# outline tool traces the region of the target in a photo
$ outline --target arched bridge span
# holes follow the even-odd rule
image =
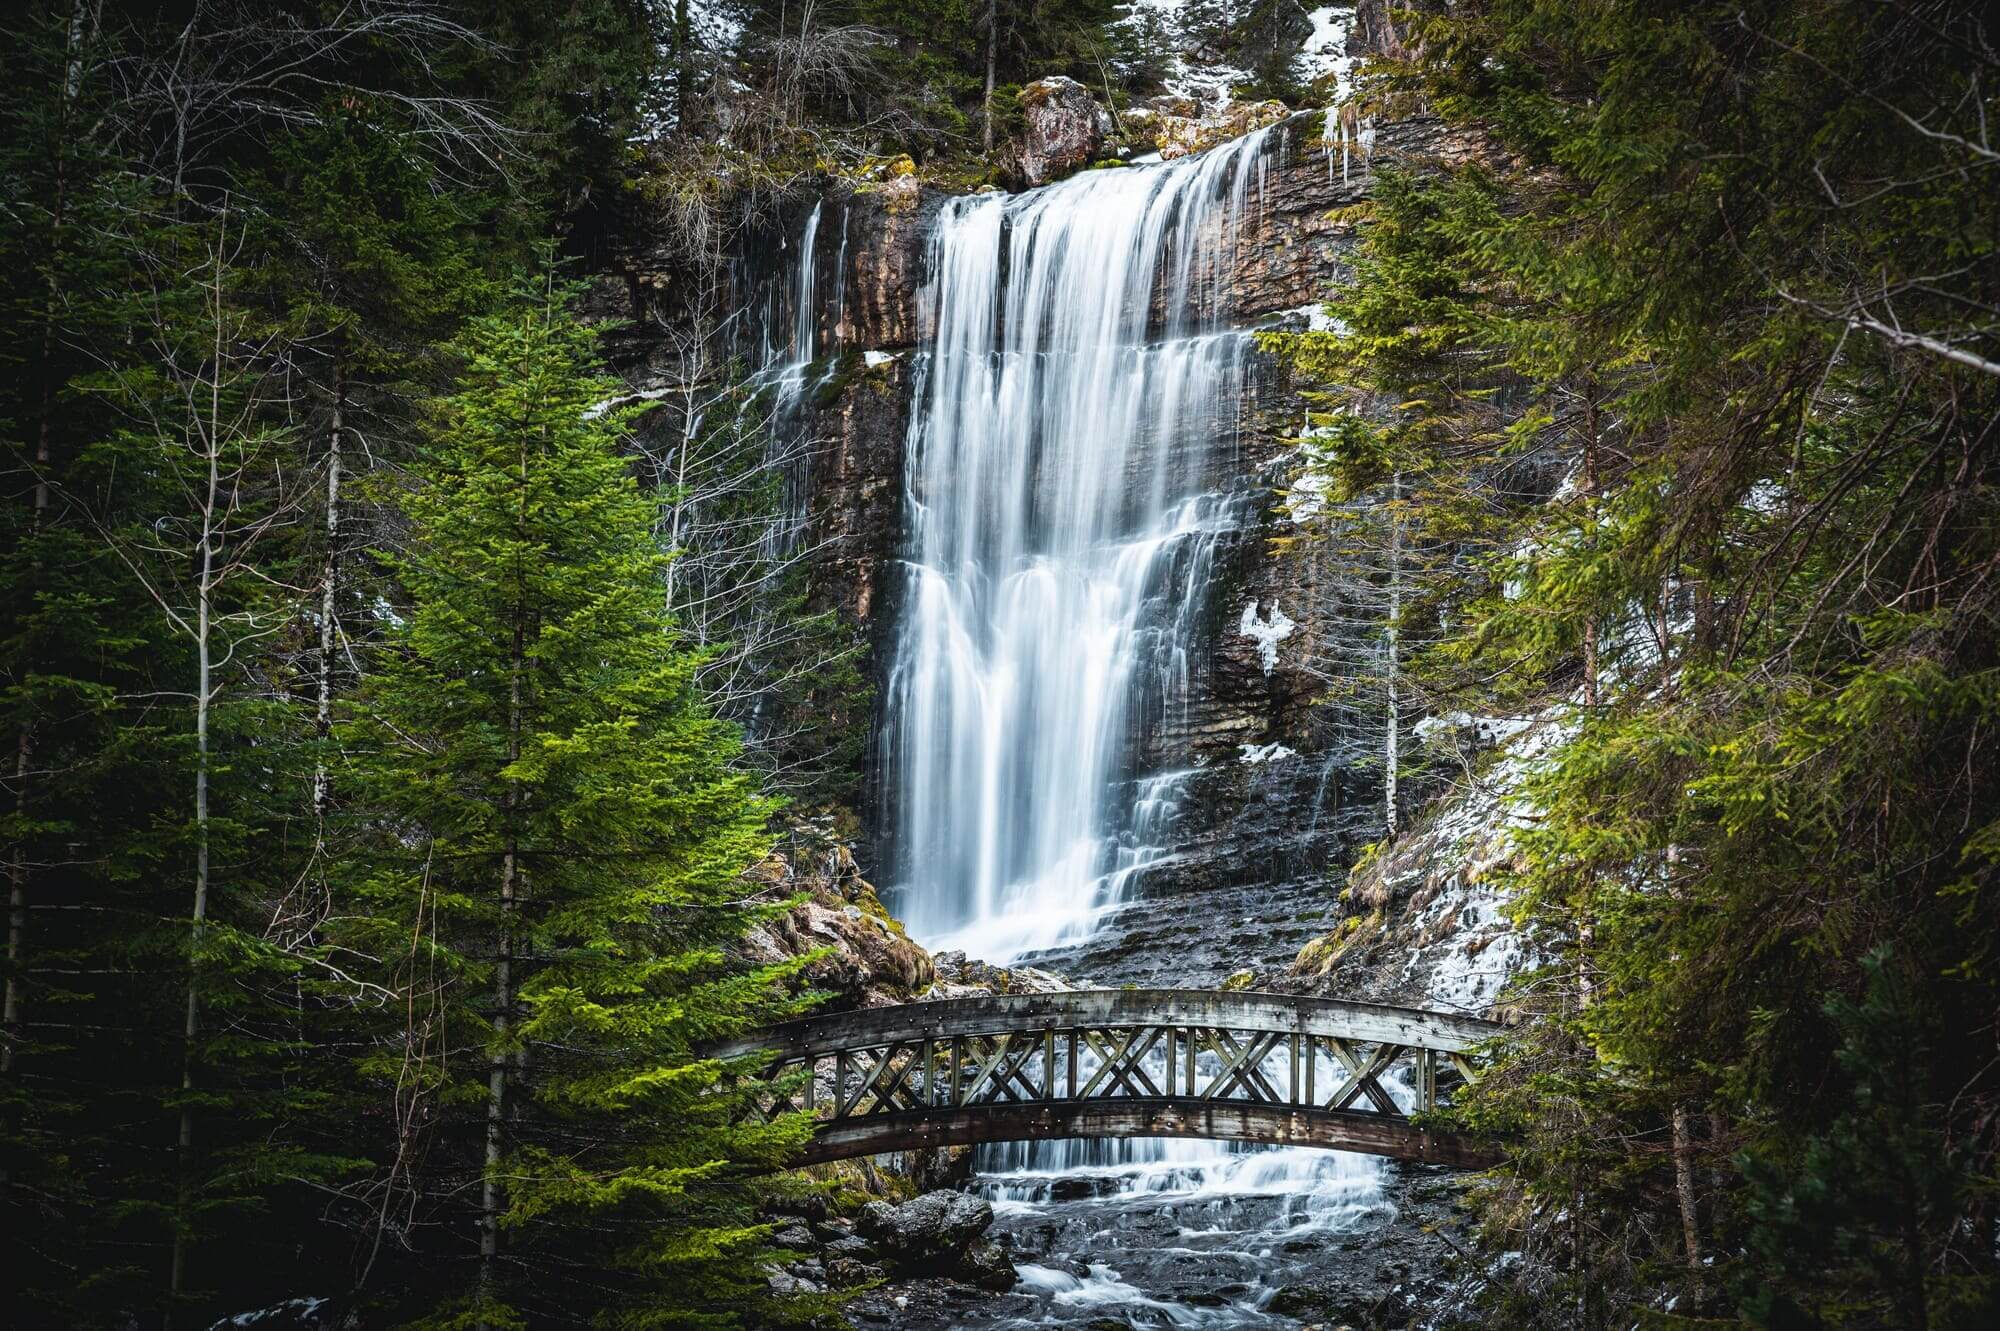
[[[725,1059],[772,1051],[763,1113],[810,1111],[821,1121],[799,1164],[936,1146],[1073,1137],[1191,1137],[1348,1150],[1468,1168],[1493,1163],[1492,1151],[1410,1121],[1476,1073],[1469,1054],[1502,1029],[1493,1023],[1453,1014],[1327,999],[1248,992],[1120,989],[956,998],[802,1018],[717,1047],[710,1052]]]

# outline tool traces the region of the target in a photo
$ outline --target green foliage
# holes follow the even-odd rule
[[[389,1030],[361,1067],[392,1100],[414,1079],[435,1113],[436,1167],[478,1177],[479,1157],[450,1150],[498,1114],[507,1124],[504,1150],[482,1168],[505,1208],[441,1217],[447,1223],[507,1230],[506,1254],[458,1280],[483,1319],[506,1307],[530,1317],[599,1309],[633,1325],[721,1325],[759,1289],[763,1237],[741,1169],[779,1164],[808,1130],[802,1118],[767,1126],[735,1122],[745,1095],[698,1046],[797,1009],[783,991],[790,967],[743,971],[727,963],[727,944],[789,903],[743,901],[742,873],[768,850],[768,807],[731,765],[738,741],[700,706],[690,684],[700,658],[678,647],[666,618],[651,508],[618,448],[627,416],[594,410],[616,387],[594,374],[593,336],[567,312],[570,291],[545,276],[501,310],[471,323],[456,391],[438,405],[435,445],[400,500],[410,528],[394,566],[410,601],[342,734],[355,791],[383,822],[334,945],[362,955],[420,955],[428,1023]],[[407,992],[415,976],[399,967],[381,977],[385,988]],[[443,1055],[470,1037],[473,1057]]]
[[[515,809],[546,847],[586,844],[570,876],[524,864],[506,1049],[536,1061],[512,1085],[521,1171],[506,1261],[602,1272],[608,1234],[624,1254],[590,1296],[640,1322],[725,1318],[747,1301],[760,1233],[745,1171],[779,1159],[800,1130],[729,1125],[739,1094],[692,1051],[701,1039],[794,1007],[775,973],[740,972],[720,955],[772,902],[738,905],[740,868],[763,852],[768,814],[730,729],[707,716],[681,630],[663,615],[653,504],[616,454],[615,420],[569,429],[605,389],[583,366],[588,338],[566,317],[542,349],[555,461],[578,472],[541,490],[565,519],[609,522],[599,541],[548,546],[593,583],[534,582],[527,590],[570,603],[536,648],[570,689],[603,687],[594,707],[550,708],[514,776],[469,770],[434,807],[413,806],[384,749],[340,750],[366,732],[351,700],[386,634],[409,664],[413,590],[443,615],[478,602],[474,564],[452,566],[461,584],[421,583],[433,533],[471,500],[423,509],[521,399],[488,402],[452,347],[468,315],[495,305],[494,279],[555,214],[592,190],[622,157],[654,59],[645,13],[620,5],[486,15],[484,33],[422,6],[391,21],[336,7],[307,24],[265,6],[44,6],[5,21],[0,253],[0,711],[7,727],[0,830],[9,895],[0,1085],[0,1211],[10,1251],[10,1310],[26,1325],[198,1324],[304,1293],[368,1297],[404,1310],[497,1308],[452,1267],[481,1178],[497,909],[476,867],[478,780],[553,793],[549,810]],[[393,870],[433,814],[466,851],[412,909]],[[463,373],[463,410],[433,430],[417,407]],[[177,70],[199,69],[184,99],[148,100]],[[316,718],[320,691],[348,724],[331,738]],[[439,696],[474,710],[478,676]],[[451,751],[469,763],[494,749],[468,738]]]
[[[1759,1276],[1742,1294],[1746,1317],[1752,1325],[1782,1329],[1897,1326],[1966,1329],[1991,1325],[2000,1315],[2000,1277],[1989,1271],[1935,1268],[1930,1258],[1974,1200],[1980,1168],[1965,1144],[1946,1135],[1944,1110],[1924,1094],[1940,1051],[1934,1014],[1921,1011],[1889,954],[1879,950],[1865,958],[1865,988],[1859,999],[1831,999],[1825,1013],[1840,1038],[1834,1061],[1843,1088],[1832,1120],[1778,1157],[1768,1147],[1744,1160],[1748,1233]]]
[[[1434,698],[1474,711],[1537,709],[1563,738],[1523,794],[1513,881],[1517,919],[1545,962],[1509,999],[1531,1019],[1466,1113],[1518,1136],[1516,1160],[1487,1190],[1487,1222],[1541,1274],[1496,1291],[1491,1325],[1582,1326],[1692,1314],[1801,1326],[1951,1326],[1991,1317],[1995,1070],[1953,1054],[1984,1041],[2000,999],[1994,956],[1996,620],[1993,419],[2000,402],[1994,159],[1980,147],[1997,85],[1973,6],[1926,10],[1802,1],[1673,7],[1494,0],[1411,15],[1410,62],[1374,73],[1379,107],[1419,98],[1496,146],[1480,163],[1381,178],[1353,280],[1328,307],[1346,327],[1287,347],[1333,393],[1311,464],[1336,499],[1365,500],[1397,469],[1419,487],[1410,520],[1428,555],[1419,607],[1430,646],[1415,668]],[[1690,1166],[1692,1225],[1676,1199],[1675,1158]],[[1859,1066],[1899,1045],[1893,1080]],[[1689,1269],[1690,1242],[1716,1266]]]

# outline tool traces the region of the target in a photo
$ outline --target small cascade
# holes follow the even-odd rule
[[[766,446],[764,464],[779,473],[783,489],[779,519],[763,532],[759,545],[759,556],[773,561],[794,555],[802,542],[808,518],[813,442],[808,433],[810,408],[816,391],[837,371],[837,360],[825,354],[820,335],[824,282],[817,261],[820,229],[827,204],[821,199],[805,215],[795,236],[784,237],[781,263],[751,278],[758,295],[747,326],[738,330],[736,345],[749,364],[750,382],[765,421]],[[831,281],[833,326],[837,326],[845,291],[846,209],[841,209],[842,245]]]

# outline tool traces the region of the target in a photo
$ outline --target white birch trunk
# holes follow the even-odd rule
[[[1400,757],[1400,662],[1399,623],[1403,592],[1401,500],[1401,474],[1398,470],[1392,478],[1390,523],[1389,574],[1390,594],[1386,657],[1387,685],[1387,715],[1384,744],[1385,772],[1385,822],[1387,839],[1393,840],[1400,830],[1398,772]]]

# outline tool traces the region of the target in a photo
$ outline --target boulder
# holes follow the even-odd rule
[[[885,1272],[881,1267],[865,1263],[851,1257],[833,1257],[826,1263],[826,1271],[829,1284],[836,1289],[850,1289],[886,1279]]]
[[[804,1223],[794,1223],[784,1226],[773,1233],[770,1239],[772,1246],[789,1251],[802,1252],[812,1251],[816,1246],[813,1234]]]
[[[856,1227],[859,1234],[865,1238],[882,1236],[892,1232],[895,1222],[895,1207],[884,1201],[870,1201],[863,1206],[856,1219]]]
[[[821,1012],[881,1006],[907,1001],[931,985],[935,974],[929,954],[907,936],[881,903],[872,885],[860,876],[848,846],[836,843],[822,853],[773,853],[752,875],[776,891],[803,892],[807,898],[785,915],[755,926],[738,946],[748,961],[766,966],[813,955],[804,976],[813,987],[833,995]]]
[[[1168,160],[1197,153],[1284,120],[1290,113],[1289,107],[1278,101],[1228,102],[1211,115],[1195,118],[1170,115],[1161,117],[1156,134],[1156,141],[1162,158]]]
[[[858,1230],[874,1245],[884,1265],[900,1275],[929,1274],[956,1277],[990,1290],[1005,1291],[1015,1284],[1015,1270],[1005,1251],[982,1237],[994,1221],[990,1203],[957,1191],[933,1191],[894,1208],[880,1202],[866,1205],[858,1218]]]
[[[1028,186],[1036,186],[1056,180],[1097,159],[1113,124],[1110,117],[1081,83],[1063,76],[1050,76],[1025,85],[1019,95],[1026,127],[1018,159],[1020,177]]]
[[[892,1209],[880,1203],[869,1203],[860,1216],[860,1232],[900,1266],[919,1267],[956,1258],[994,1222],[990,1203],[963,1193],[942,1190],[928,1193]]]
[[[936,982],[924,997],[932,999],[991,994],[1042,993],[1064,992],[1074,988],[1059,976],[1047,971],[1020,965],[1004,969],[976,959],[969,959],[963,951],[943,951],[930,958]]]
[[[767,1273],[766,1284],[773,1296],[780,1298],[799,1298],[824,1293],[824,1288],[812,1282],[782,1271]]]
[[[994,1243],[981,1239],[974,1241],[967,1249],[958,1270],[974,1284],[994,1292],[1005,1292],[1013,1288],[1018,1279],[1016,1271],[1006,1252]]]
[[[838,1238],[827,1244],[825,1251],[829,1259],[845,1258],[864,1261],[872,1259],[876,1255],[874,1245],[858,1234]]]

